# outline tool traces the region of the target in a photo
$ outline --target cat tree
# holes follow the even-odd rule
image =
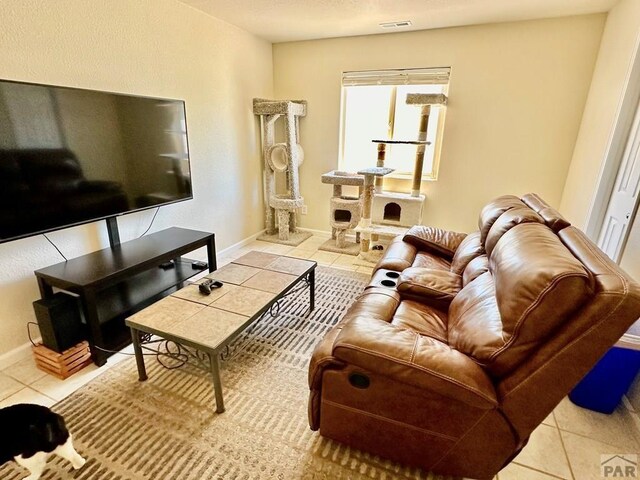
[[[299,141],[299,118],[305,116],[307,104],[305,100],[270,100],[253,98],[253,113],[261,117],[264,171],[264,185],[266,209],[265,216],[266,232],[257,239],[296,246],[312,235],[308,232],[302,232],[297,229],[296,213],[304,204],[304,198],[300,195],[299,178],[299,168],[305,157]],[[285,141],[280,144],[275,141],[275,129],[276,121],[281,118],[284,120],[284,131]],[[282,191],[278,194],[277,183],[283,183]],[[277,181],[279,176],[284,177],[282,182]]]
[[[408,94],[406,98],[407,104],[421,107],[418,140],[373,140],[378,146],[377,164],[375,168],[370,168],[359,171],[365,178],[363,197],[363,213],[359,224],[354,230],[362,235],[360,254],[361,258],[368,261],[377,261],[382,255],[382,249],[374,250],[370,249],[372,242],[376,242],[381,238],[386,240],[405,233],[408,228],[422,222],[422,216],[425,197],[421,192],[422,175],[426,148],[430,143],[426,141],[430,113],[432,106],[441,106],[446,105],[447,97],[443,94]],[[384,167],[387,146],[396,144],[416,145],[416,152],[411,193],[383,192],[383,177],[394,170]]]

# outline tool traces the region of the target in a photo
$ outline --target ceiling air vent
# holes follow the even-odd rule
[[[412,25],[411,21],[407,20],[406,21],[390,22],[380,23],[379,26],[386,29],[397,28],[408,27]]]

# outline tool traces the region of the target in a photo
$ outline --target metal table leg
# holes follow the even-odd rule
[[[310,311],[313,311],[315,307],[315,268],[313,268],[309,273],[309,277],[310,299]]]
[[[210,363],[211,367],[211,372],[214,386],[214,390],[216,402],[216,413],[222,413],[225,411],[223,397],[222,387],[220,375],[220,370],[218,354],[217,352],[209,352]]]
[[[137,366],[139,377],[139,381],[144,381],[148,379],[145,366],[144,361],[144,357],[142,351],[140,337],[140,332],[132,327],[131,329],[131,333],[134,350]]]

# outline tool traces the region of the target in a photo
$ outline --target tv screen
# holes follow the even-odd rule
[[[184,101],[142,97],[79,89],[0,80],[0,242],[7,241],[69,226],[192,198],[188,143]]]

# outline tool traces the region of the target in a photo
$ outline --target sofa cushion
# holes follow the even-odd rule
[[[449,314],[449,341],[452,346],[471,356],[495,375],[499,377],[517,366],[593,294],[593,278],[580,262],[573,256],[548,227],[537,223],[527,223],[512,227],[496,245],[489,259],[489,271],[466,285],[451,303]]]
[[[435,254],[427,252],[418,252],[415,257],[413,262],[409,267],[415,267],[435,269],[450,271],[450,262],[444,258]]]
[[[405,242],[415,246],[418,250],[435,253],[451,259],[460,244],[468,234],[464,233],[454,232],[440,228],[417,225],[410,228],[403,238]]]
[[[469,283],[473,281],[481,275],[488,271],[489,268],[487,255],[481,255],[471,260],[465,269],[462,276],[462,285],[465,286]]]
[[[460,244],[453,256],[451,263],[451,272],[461,275],[470,261],[484,253],[484,249],[480,241],[480,231],[468,234]]]
[[[522,201],[529,207],[537,213],[543,218],[546,225],[556,233],[571,225],[558,211],[553,208],[535,193],[530,193],[522,196]]]
[[[536,213],[529,208],[523,205],[522,207],[515,207],[506,211],[496,219],[487,235],[484,246],[488,255],[490,255],[495,246],[502,236],[513,227],[522,223],[537,223],[544,224],[544,220]]]
[[[491,202],[484,206],[480,214],[478,224],[481,236],[480,240],[483,246],[484,246],[487,235],[493,224],[503,213],[512,208],[520,207],[524,206],[523,202],[517,197],[513,195],[506,195],[497,198]]]
[[[440,308],[448,308],[448,306],[462,287],[462,280],[461,276],[445,270],[413,267],[404,270],[400,275],[396,288],[403,297],[407,296],[432,306]]]

